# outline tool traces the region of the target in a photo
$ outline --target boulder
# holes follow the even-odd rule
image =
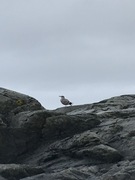
[[[21,112],[28,111],[42,110],[44,109],[40,103],[35,99],[27,95],[22,94],[17,92],[2,88],[0,88],[0,112],[1,120],[8,126],[10,126],[10,124],[14,118],[14,114],[15,115]]]
[[[36,145],[39,141],[39,133],[29,130],[29,131],[22,127],[22,128],[15,126],[12,125],[15,124],[17,114],[24,113],[25,115],[27,111],[35,113],[33,112],[40,110],[44,110],[44,109],[40,103],[35,99],[27,95],[26,95],[13,91],[2,88],[0,88],[0,162],[3,163],[8,163],[12,161],[13,162],[15,161],[16,157],[24,153],[25,152],[35,148],[35,143]],[[19,123],[19,119],[17,119],[18,124]]]

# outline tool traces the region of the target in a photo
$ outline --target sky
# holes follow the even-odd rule
[[[63,95],[71,101],[75,105],[88,104],[96,102],[116,96],[127,94],[135,94],[135,12],[135,0],[11,0],[0,0],[0,82],[0,87],[6,88],[12,90],[31,96],[38,100],[46,109],[55,109],[63,106],[60,102],[60,95]]]

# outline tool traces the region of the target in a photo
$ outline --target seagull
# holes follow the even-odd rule
[[[62,98],[60,100],[63,105],[72,105],[72,102],[71,102],[63,96],[58,96]]]

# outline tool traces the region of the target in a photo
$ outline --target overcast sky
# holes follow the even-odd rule
[[[26,94],[35,98],[47,109],[54,109],[62,106],[59,100],[59,95],[64,95],[72,101],[74,105],[92,103],[114,96],[118,96],[124,94],[135,94],[135,8],[135,0],[11,0],[0,0],[0,86],[9,89]]]

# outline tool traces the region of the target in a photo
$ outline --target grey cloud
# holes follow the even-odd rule
[[[135,41],[135,13],[134,9],[135,1],[119,0],[120,1],[108,0],[90,0],[46,0],[25,0],[21,1],[15,0],[9,2],[2,0],[0,8],[0,21],[1,25],[0,32],[0,59],[1,63],[0,72],[0,78],[1,86],[31,94],[41,100],[45,98],[47,103],[47,95],[49,100],[48,103],[50,104],[55,100],[53,107],[59,106],[58,101],[58,96],[62,94],[70,95],[74,100],[75,102],[82,103],[88,102],[86,96],[91,97],[90,100],[96,100],[106,97],[101,94],[116,95],[120,93],[133,92],[135,87],[133,87],[135,74],[134,68],[135,64],[134,57]],[[79,98],[79,101],[75,98]]]

